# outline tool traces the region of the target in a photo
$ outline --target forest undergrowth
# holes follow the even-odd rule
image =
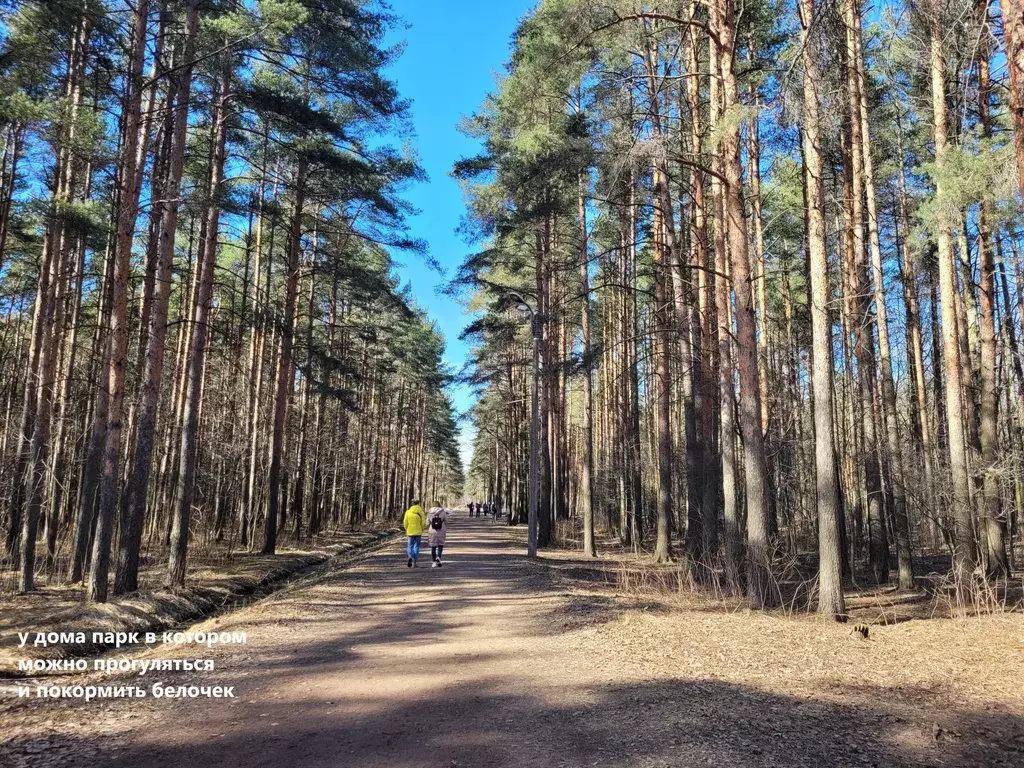
[[[576,582],[613,593],[616,599],[648,607],[656,603],[668,611],[694,609],[732,613],[749,611],[749,599],[729,591],[721,567],[697,567],[684,556],[669,563],[655,563],[644,549],[624,546],[615,536],[598,536],[599,558],[580,558],[580,521],[570,520],[558,524],[558,540],[561,546],[545,553],[545,561],[557,576],[571,585]],[[964,619],[987,616],[1024,615],[1024,578],[1017,576],[996,581],[976,579],[958,583],[951,573],[951,556],[942,552],[925,552],[915,560],[915,589],[902,591],[894,583],[878,584],[850,579],[846,585],[847,613],[835,619],[838,623],[851,625],[893,625],[912,620]],[[778,596],[777,616],[794,619],[814,613],[817,601],[817,559],[813,553],[779,554],[774,559],[771,583]],[[1014,562],[1022,562],[1024,548],[1012,554]]]

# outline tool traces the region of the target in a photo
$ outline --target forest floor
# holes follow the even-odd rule
[[[84,655],[103,651],[90,642],[49,647],[36,646],[32,641],[24,648],[19,647],[19,633],[83,630],[90,639],[92,631],[115,632],[144,631],[169,628],[236,607],[237,603],[279,587],[284,581],[337,557],[349,557],[381,542],[396,530],[332,531],[303,542],[283,540],[275,556],[240,551],[229,553],[222,546],[198,546],[190,555],[186,587],[170,590],[162,586],[167,566],[166,559],[143,558],[137,592],[99,604],[87,604],[84,584],[55,583],[45,576],[37,581],[37,590],[28,594],[16,594],[17,574],[14,570],[0,570],[0,617],[0,678],[17,676],[17,659]],[[66,571],[66,563],[60,562],[55,570],[60,574]]]
[[[1021,766],[1024,759],[1024,616],[1010,612],[969,619],[913,619],[872,627],[871,640],[861,640],[848,626],[794,613],[755,613],[692,597],[654,597],[585,575],[593,569],[562,552],[532,563],[522,557],[521,531],[460,514],[452,519],[444,568],[408,567],[401,545],[390,545],[352,567],[326,567],[316,579],[279,592],[239,610],[191,628],[248,633],[246,645],[157,646],[138,658],[211,658],[216,671],[165,673],[122,678],[148,690],[151,684],[235,686],[232,699],[0,699],[0,764],[15,766],[318,766],[346,767],[639,766]],[[77,682],[108,685],[113,678],[96,674]]]

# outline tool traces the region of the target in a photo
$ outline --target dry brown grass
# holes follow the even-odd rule
[[[707,610],[714,609],[730,612],[750,607],[744,599],[731,591],[720,568],[703,568],[698,580],[691,562],[677,545],[676,560],[668,564],[654,564],[646,551],[624,547],[615,537],[599,536],[597,558],[588,560],[582,557],[578,521],[560,521],[557,530],[559,547],[543,550],[543,563],[570,584],[574,580],[593,585],[600,584],[616,596],[644,601],[659,600],[671,604],[691,606],[697,601]],[[998,581],[972,578],[957,580],[949,573],[949,558],[942,555],[930,555],[915,563],[918,589],[911,592],[899,592],[893,585],[847,584],[846,595],[848,620],[880,625],[892,625],[913,619],[941,619],[1018,614],[1024,612],[1024,579],[1021,575]],[[814,612],[817,601],[817,581],[812,558],[779,554],[774,561],[773,580],[778,606],[774,613],[792,618]]]

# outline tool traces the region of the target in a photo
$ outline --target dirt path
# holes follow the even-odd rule
[[[632,626],[597,600],[600,621],[577,621],[582,602],[557,586],[544,566],[524,562],[508,528],[461,514],[452,521],[445,567],[429,569],[429,548],[418,569],[407,569],[403,549],[392,545],[353,568],[338,571],[202,627],[248,632],[248,644],[197,653],[150,651],[148,656],[208,656],[218,667],[204,678],[186,673],[163,676],[166,683],[234,685],[237,700],[152,700],[31,705],[26,711],[6,711],[6,745],[0,763],[33,766],[297,766],[368,767],[618,766],[1024,765],[1024,735],[1014,743],[1021,720],[999,709],[977,715],[969,735],[916,716],[915,703],[894,706],[855,694],[827,699],[766,690],[688,671],[686,664],[629,664],[631,636],[643,647],[643,622]],[[701,636],[703,616],[688,619]],[[748,660],[753,667],[770,663],[765,656]]]

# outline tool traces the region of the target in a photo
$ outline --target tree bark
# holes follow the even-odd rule
[[[945,386],[944,396],[953,493],[952,521],[954,574],[959,582],[975,570],[977,557],[970,500],[968,467],[960,369],[960,359],[955,302],[955,275],[951,228],[941,173],[947,153],[947,132],[945,70],[942,42],[941,1],[933,0],[929,21],[931,96],[936,164],[938,168],[936,179],[936,196],[938,203],[938,260],[942,323],[942,351]]]
[[[873,334],[870,322],[870,288],[865,257],[864,226],[864,138],[862,132],[860,91],[855,60],[857,55],[854,0],[848,0],[846,11],[846,58],[849,99],[847,155],[844,159],[848,206],[844,211],[848,231],[845,238],[848,278],[850,282],[851,310],[850,322],[853,332],[860,401],[860,413],[863,429],[862,462],[867,495],[869,558],[875,583],[886,583],[889,579],[889,552],[879,448],[879,425],[875,415],[876,365]]]
[[[819,119],[818,68],[810,38],[815,17],[815,0],[801,0],[799,10],[802,29],[801,39],[804,71],[803,90],[803,148],[807,209],[809,264],[811,287],[809,306],[812,320],[814,423],[816,498],[818,513],[819,587],[818,613],[836,616],[846,613],[842,581],[842,547],[838,468],[833,421],[833,390],[832,329],[824,212],[825,196]]]
[[[1018,173],[1018,182],[1024,193],[1024,0],[1001,0],[1000,5],[1002,16],[1009,84],[1008,92],[1010,113],[1014,131],[1014,144]]]
[[[753,283],[750,272],[749,247],[744,209],[739,123],[729,115],[739,106],[736,75],[734,68],[736,30],[732,0],[715,0],[713,15],[720,43],[720,61],[724,115],[723,154],[725,213],[727,224],[732,284],[736,300],[736,362],[739,384],[739,425],[743,440],[747,518],[747,590],[753,605],[759,609],[777,604],[778,597],[771,570],[770,517],[766,495],[768,481],[761,418],[760,392]]]
[[[581,314],[583,379],[582,449],[579,504],[582,513],[584,557],[596,557],[592,478],[594,467],[593,432],[593,413],[594,405],[592,375],[591,326],[588,232],[587,226],[585,174],[581,172],[579,182],[578,211],[580,232],[579,267],[582,300]]]
[[[229,53],[224,53],[214,101],[210,172],[207,209],[199,259],[196,266],[198,278],[192,304],[192,326],[186,363],[182,423],[178,461],[177,496],[170,537],[170,553],[166,582],[168,587],[180,587],[185,583],[190,522],[198,448],[199,414],[206,357],[206,339],[218,242],[220,215],[219,197],[224,179],[225,154],[228,123],[228,106],[231,90],[231,58]]]
[[[285,300],[282,322],[280,350],[277,362],[275,381],[273,421],[268,489],[268,502],[262,554],[275,554],[282,476],[283,448],[288,401],[292,390],[292,355],[294,335],[294,319],[297,302],[299,273],[301,265],[303,209],[306,191],[307,159],[300,155],[297,165],[295,179],[295,199],[288,241],[288,258],[285,277]]]
[[[979,306],[980,357],[980,428],[983,518],[981,529],[981,543],[986,549],[986,575],[991,578],[1003,578],[1008,576],[1010,571],[1006,545],[1006,520],[1001,508],[998,465],[999,457],[997,410],[998,400],[996,367],[997,363],[995,317],[996,296],[995,289],[995,263],[989,228],[989,205],[983,200],[978,210]],[[991,93],[988,42],[982,44],[978,57],[979,113],[984,135],[989,138],[992,132],[989,108]],[[981,3],[982,22],[987,13],[987,3]]]
[[[139,410],[136,445],[132,468],[127,486],[113,593],[117,595],[135,591],[138,587],[138,567],[152,461],[163,371],[173,261],[180,203],[180,194],[187,140],[187,132],[198,21],[198,0],[190,0],[185,12],[186,37],[181,67],[172,72],[177,98],[175,103],[167,180],[164,186],[164,208],[157,235],[156,269],[143,372],[139,387]]]
[[[901,445],[898,432],[896,391],[894,380],[880,241],[866,89],[867,83],[864,62],[860,0],[851,0],[853,45],[852,50],[857,89],[857,109],[852,119],[859,120],[868,237],[878,340],[880,390],[894,518],[893,527],[896,537],[896,549],[898,564],[898,587],[903,590],[913,589],[914,581],[909,521],[907,506]]]
[[[711,147],[713,161],[712,191],[714,220],[713,238],[714,264],[714,308],[717,321],[717,351],[719,418],[719,443],[723,504],[723,552],[727,587],[736,595],[743,592],[742,560],[742,533],[740,529],[738,475],[737,459],[735,454],[736,434],[736,416],[732,337],[731,304],[729,290],[728,224],[725,214],[722,155],[720,145]],[[710,128],[712,135],[716,135],[722,118],[721,105],[720,52],[713,42],[709,47],[710,73],[709,98]]]
[[[127,314],[128,280],[132,243],[138,211],[139,189],[136,180],[141,125],[142,74],[146,56],[146,35],[148,23],[149,0],[138,0],[133,18],[133,34],[129,66],[129,91],[124,112],[122,149],[119,173],[117,232],[115,242],[110,324],[110,358],[106,374],[108,395],[107,418],[100,484],[100,495],[88,588],[88,600],[105,603],[107,597],[109,561],[118,494],[125,370],[128,350],[128,318]]]

